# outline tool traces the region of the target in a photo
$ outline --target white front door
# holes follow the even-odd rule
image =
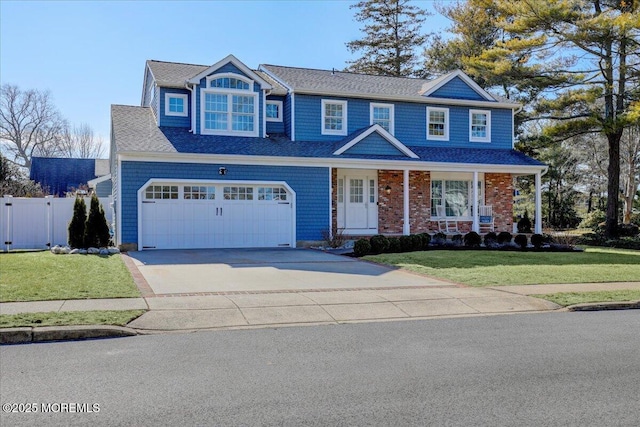
[[[345,234],[377,234],[378,230],[377,180],[377,171],[360,171],[338,170],[338,204],[337,208],[338,222],[338,228],[343,229]]]

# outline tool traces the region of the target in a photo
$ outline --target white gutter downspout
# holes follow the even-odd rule
[[[293,91],[291,91],[291,140],[295,142],[295,95]]]
[[[188,131],[195,134],[195,115],[196,117],[195,110],[196,103],[195,100],[195,83],[194,85],[190,87],[188,82],[186,82],[185,86],[191,93],[191,129]]]

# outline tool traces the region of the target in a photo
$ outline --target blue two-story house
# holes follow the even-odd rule
[[[436,231],[452,224],[458,232],[479,231],[487,224],[495,231],[513,231],[513,178],[519,175],[535,175],[537,197],[535,218],[540,219],[540,178],[547,166],[513,149],[514,129],[513,118],[520,106],[484,91],[460,70],[433,80],[376,76],[336,71],[264,65],[253,70],[231,55],[210,66],[147,60],[140,106],[112,105],[111,161],[117,244],[129,249],[260,247],[294,246],[322,240],[324,234],[338,232],[352,236],[381,234],[394,235]],[[541,221],[535,221],[537,233],[541,231]]]

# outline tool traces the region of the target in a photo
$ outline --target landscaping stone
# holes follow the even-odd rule
[[[80,250],[76,248],[77,249],[73,249],[68,253],[71,254],[79,254],[80,252]]]
[[[110,254],[108,250],[109,249],[104,248],[102,248],[99,250],[99,254],[102,255],[108,255]]]
[[[115,254],[120,253],[120,251],[119,249],[114,247],[111,247],[107,249],[109,254]]]
[[[62,247],[59,253],[64,254],[69,254],[71,252],[71,248],[67,246],[63,247]]]
[[[80,249],[79,248],[78,253],[82,255],[85,255],[89,252],[85,249]]]
[[[100,254],[100,249],[93,247],[91,247],[87,249],[87,253],[90,254]]]

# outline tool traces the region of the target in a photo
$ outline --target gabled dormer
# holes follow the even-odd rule
[[[195,112],[191,120],[194,133],[209,135],[222,135],[256,137],[265,135],[266,119],[264,112],[266,92],[272,89],[272,85],[232,55],[230,55],[215,64],[203,70],[186,81],[186,85],[191,92],[191,96],[195,100],[191,109]]]

